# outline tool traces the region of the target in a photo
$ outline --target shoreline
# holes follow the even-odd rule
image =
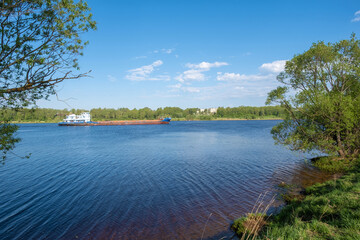
[[[281,196],[285,203],[275,215],[268,215],[268,209],[272,204],[261,206],[262,202],[257,207],[258,201],[253,208],[267,207],[255,213],[248,213],[234,221],[231,225],[231,229],[239,238],[257,236],[257,239],[310,239],[314,237],[318,239],[358,239],[360,226],[358,219],[360,212],[360,202],[355,200],[359,198],[360,180],[360,158],[354,159],[351,165],[344,166],[338,165],[336,169],[322,166],[324,162],[317,166],[316,161],[322,160],[329,161],[329,157],[311,158],[313,166],[317,167],[321,172],[332,174],[331,178],[324,182],[317,182],[299,191],[298,186],[296,186],[282,182],[278,186],[286,191]]]
[[[180,119],[173,119],[170,121],[177,122],[181,122],[200,121],[257,121],[280,120],[284,120],[280,118],[262,119],[251,119],[233,118],[222,118],[220,119],[214,119],[204,120],[196,119],[190,120]],[[35,122],[31,121],[27,122],[17,121],[11,121],[10,124],[43,124],[54,123],[58,123],[60,122],[50,121],[43,121]],[[96,120],[99,121],[131,121],[129,120]],[[133,119],[131,120],[137,121],[148,120],[146,119]]]

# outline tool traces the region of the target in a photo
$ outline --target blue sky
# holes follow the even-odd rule
[[[360,36],[360,2],[356,0],[340,0],[336,1],[326,0],[279,1],[201,0],[142,0],[87,0],[98,26],[98,30],[82,35],[90,42],[80,60],[81,71],[91,70],[91,78],[65,81],[57,87],[58,97],[51,97],[50,101],[40,100],[37,106],[61,109],[66,108],[118,108],[122,107],[135,108],[149,107],[155,109],[159,107],[174,106],[183,108],[194,107],[205,108],[222,106],[227,107],[244,106],[263,106],[268,92],[277,86],[276,76],[283,68],[285,61],[308,49],[316,41],[334,42],[349,38],[352,32]]]

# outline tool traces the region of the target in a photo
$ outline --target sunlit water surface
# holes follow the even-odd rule
[[[15,154],[22,156],[32,152],[31,159],[22,159],[10,154],[4,166],[0,166],[0,239],[201,239],[216,239],[233,234],[228,227],[234,219],[251,210],[260,193],[276,194],[276,184],[282,181],[296,181],[305,185],[314,180],[322,180],[323,176],[303,161],[310,156],[291,152],[284,147],[275,145],[270,133],[271,128],[280,121],[192,121],[188,122],[173,122],[169,125],[71,127],[59,127],[55,124],[22,124],[18,133],[22,140],[17,146]]]

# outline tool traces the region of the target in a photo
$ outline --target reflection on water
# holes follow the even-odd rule
[[[218,239],[224,236],[231,236],[230,223],[236,218],[251,210],[253,205],[260,193],[269,192],[269,196],[276,193],[276,185],[282,181],[294,181],[306,186],[310,181],[327,178],[302,161],[309,156],[295,154],[279,146],[275,146],[269,131],[278,121],[210,121],[208,122],[174,122],[169,125],[139,126],[58,127],[54,124],[22,125],[19,134],[23,139],[16,150],[19,155],[31,152],[33,156],[28,160],[9,158],[4,166],[0,167],[0,239],[200,239],[205,228],[203,239]]]
[[[284,182],[291,185],[295,185],[300,187],[305,188],[312,185],[316,183],[322,183],[333,178],[334,176],[333,174],[322,172],[316,168],[311,164],[310,160],[304,160],[303,162],[299,162],[295,165],[285,170],[283,169],[278,169],[274,172],[273,176],[274,182],[278,184]]]

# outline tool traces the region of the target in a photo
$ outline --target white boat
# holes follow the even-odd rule
[[[79,115],[73,114],[67,115],[65,119],[64,118],[62,123],[86,123],[91,122],[91,117],[89,112],[84,112]]]
[[[169,124],[172,118],[168,117],[155,120],[133,120],[111,121],[101,121],[93,122],[91,121],[91,117],[89,112],[85,112],[79,115],[73,114],[68,115],[63,121],[58,123],[59,126],[99,126],[120,125],[146,125],[165,124]]]

